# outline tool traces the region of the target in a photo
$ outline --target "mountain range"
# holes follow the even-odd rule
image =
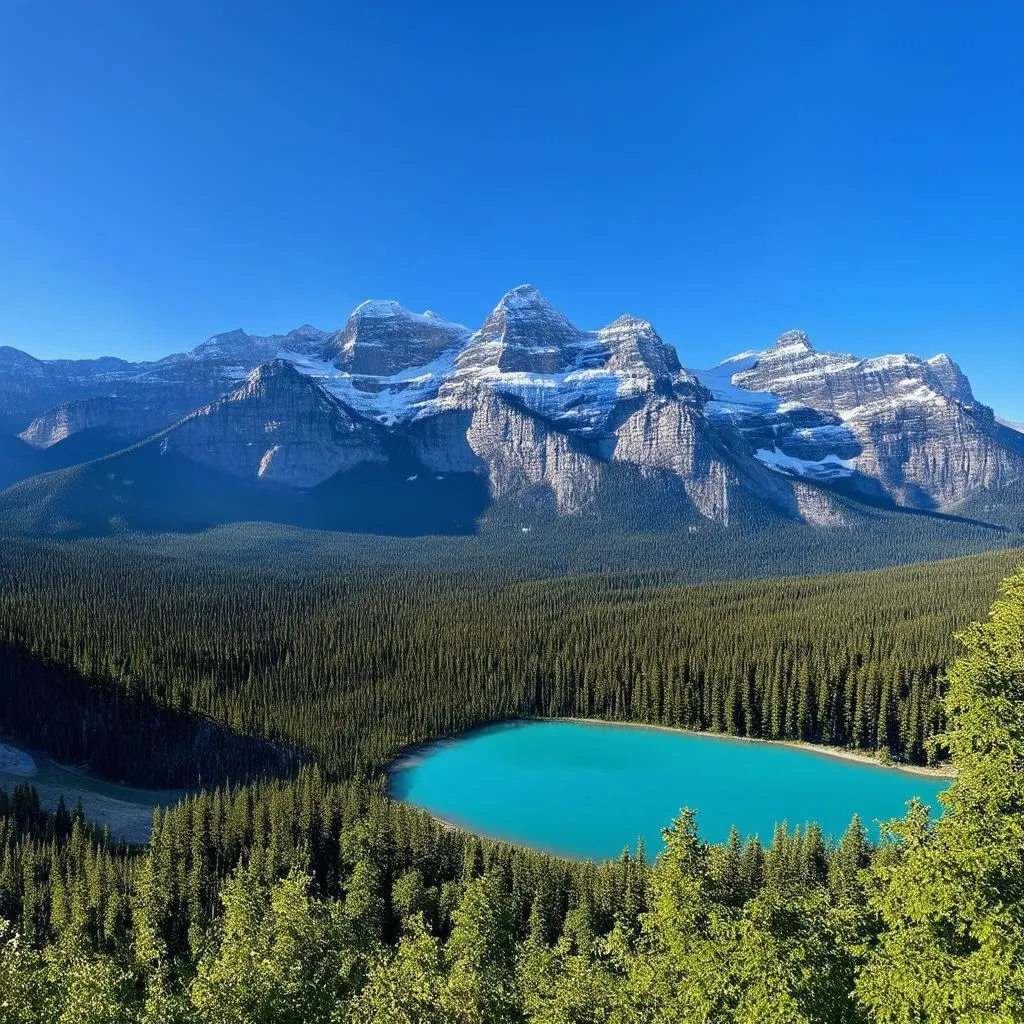
[[[191,529],[226,521],[265,519],[337,529],[405,534],[469,532],[496,518],[526,532],[545,519],[596,520],[627,529],[700,529],[779,520],[835,529],[880,506],[926,514],[1000,520],[1000,507],[1017,502],[1024,474],[1024,434],[975,399],[967,377],[947,355],[862,358],[817,350],[803,332],[791,330],[763,349],[744,352],[708,370],[689,370],[649,322],[626,315],[597,330],[580,330],[529,284],[507,292],[475,332],[429,312],[413,314],[394,301],[364,301],[337,332],[302,326],[284,335],[256,336],[238,330],[213,336],[190,351],[143,364],[116,359],[40,360],[14,348],[0,348],[0,503],[0,515],[30,532],[104,532],[119,528]]]

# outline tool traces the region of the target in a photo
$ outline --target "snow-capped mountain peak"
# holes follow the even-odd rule
[[[649,321],[628,314],[599,329],[580,329],[530,284],[505,293],[476,332],[431,312],[413,313],[393,299],[359,303],[340,331],[326,332],[307,324],[282,335],[257,336],[238,329],[214,335],[188,353],[145,365],[108,360],[41,361],[14,350],[0,350],[0,394],[12,431],[39,452],[86,431],[113,444],[135,442],[176,425],[165,448],[212,467],[294,486],[312,486],[347,467],[389,460],[399,448],[434,474],[485,474],[492,499],[530,488],[549,488],[560,513],[586,508],[625,463],[636,487],[664,487],[701,514],[728,523],[732,492],[744,488],[786,515],[832,522],[827,487],[924,508],[949,509],[975,492],[1024,478],[1024,440],[974,399],[967,377],[948,356],[858,356],[817,350],[802,330],[787,331],[764,349],[749,349],[694,377]]]
[[[459,362],[460,367],[492,366],[501,371],[536,373],[551,373],[564,372],[577,362],[587,339],[563,314],[558,311],[531,285],[521,285],[505,294],[470,341]]]
[[[840,476],[854,477],[860,489],[887,495],[898,502],[928,508],[948,507],[980,487],[993,486],[1024,472],[1024,465],[995,437],[993,412],[975,401],[969,382],[955,362],[943,354],[927,360],[907,353],[866,358],[815,350],[803,332],[792,331],[782,335],[769,349],[745,353],[697,375],[715,395],[707,410],[710,416],[739,430],[747,438],[760,462],[777,471],[828,480]]]
[[[329,342],[325,356],[338,368],[358,376],[389,377],[412,368],[429,364],[443,353],[460,348],[470,333],[460,325],[446,321],[434,313],[413,314],[395,300],[370,300],[357,306],[342,329]]]
[[[536,287],[529,283],[525,283],[515,287],[504,294],[495,308],[495,312],[500,308],[554,308]]]

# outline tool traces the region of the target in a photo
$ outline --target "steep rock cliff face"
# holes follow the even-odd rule
[[[714,392],[715,401],[708,408],[713,418],[730,423],[742,433],[759,459],[776,470],[829,484],[845,479],[854,491],[885,494],[900,504],[929,509],[950,507],[978,490],[1002,487],[1024,476],[1024,447],[996,421],[992,410],[976,401],[964,373],[945,354],[926,360],[908,354],[861,359],[850,355],[817,352],[802,331],[783,334],[769,350],[739,355],[702,375]]]
[[[111,393],[121,379],[141,372],[147,364],[135,364],[109,357],[81,360],[40,360],[11,347],[0,346],[0,428],[6,433],[17,433],[26,428],[34,417],[63,402]]]
[[[371,301],[363,303],[354,310],[343,329],[331,338],[325,356],[338,368],[358,377],[390,377],[410,368],[425,366],[446,352],[461,347],[470,333],[466,328],[446,321],[430,311],[420,314],[411,313],[394,301]]]
[[[711,395],[683,370],[673,349],[664,343],[650,324],[627,315],[598,331],[580,331],[530,286],[522,286],[505,295],[456,359],[453,372],[439,385],[437,396],[419,407],[407,428],[420,458],[438,469],[476,468],[488,476],[492,497],[500,499],[528,489],[546,488],[560,514],[583,512],[603,494],[612,465],[625,464],[638,470],[639,486],[656,475],[661,488],[666,473],[676,478],[679,490],[702,515],[721,522],[728,520],[728,459],[719,453],[701,407]]]
[[[686,493],[703,516],[716,521],[727,522],[729,515],[729,480],[734,477],[728,459],[718,450],[716,439],[699,409],[676,395],[651,394],[638,408],[628,413],[614,431],[612,459],[649,469],[667,471],[678,477]]]
[[[992,417],[981,410],[933,395],[901,405],[887,403],[874,407],[861,407],[855,416],[847,417],[847,424],[863,445],[863,452],[856,463],[860,472],[879,481],[885,489],[909,506],[942,508],[957,503],[978,490],[1000,488],[1024,477],[1024,453],[1005,446],[993,429]]]
[[[913,401],[924,389],[971,407],[975,402],[969,383],[958,367],[945,354],[926,360],[910,355],[892,355],[863,359],[851,355],[817,352],[803,331],[790,331],[782,335],[769,349],[757,354],[751,365],[735,374],[732,383],[747,390],[770,392],[785,400],[799,402],[815,409],[843,415],[873,403]]]
[[[138,393],[128,400],[113,395],[65,402],[39,416],[19,435],[21,439],[35,448],[49,448],[85,430],[105,430],[111,438],[125,443],[145,437],[162,429],[194,411],[198,395],[174,388],[160,388]]]
[[[257,478],[292,487],[306,488],[316,486],[335,474],[367,462],[385,461],[384,446],[378,429],[357,419],[319,386],[283,360],[276,360],[256,368],[239,389],[194,413],[162,435],[161,452],[172,451],[191,460],[236,476]]]
[[[539,418],[516,408],[506,400],[494,394],[482,394],[474,409],[466,434],[466,443],[485,467],[492,498],[501,499],[533,487],[541,486],[550,492],[557,510],[565,515],[580,512],[592,501],[602,483],[603,466],[567,434],[553,430]]]
[[[1024,478],[1024,438],[975,399],[964,373],[947,357],[886,356],[869,359],[817,351],[802,331],[787,332],[767,349],[746,352],[709,371],[688,372],[649,322],[627,315],[598,330],[581,330],[528,284],[504,295],[476,331],[388,300],[361,303],[338,332],[303,326],[283,335],[251,335],[240,329],[217,334],[191,350],[154,362],[38,360],[17,350],[0,348],[0,418],[12,443],[5,477],[11,481],[40,470],[38,458],[82,460],[155,434],[166,450],[228,474],[305,490],[358,465],[388,466],[391,481],[448,485],[461,474],[494,501],[541,496],[561,515],[626,512],[653,511],[652,521],[671,524],[694,515],[723,525],[767,514],[828,526],[844,521],[850,507],[833,492],[931,509],[952,509],[979,493],[996,492]],[[80,434],[83,443],[45,451]]]

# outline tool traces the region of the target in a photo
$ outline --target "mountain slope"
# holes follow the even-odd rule
[[[817,352],[802,331],[784,333],[768,350],[744,353],[699,376],[715,394],[708,413],[720,423],[729,423],[746,438],[756,457],[779,472],[811,478],[872,498],[885,497],[898,504],[924,509],[951,509],[976,492],[997,490],[1024,478],[1024,436],[998,423],[991,409],[976,401],[964,373],[944,354],[928,360],[906,355],[860,359],[851,355]]]
[[[87,463],[23,480],[0,496],[0,515],[8,527],[20,532],[51,534],[99,534],[128,529],[188,531],[228,522],[263,520],[319,528],[402,534],[464,532],[472,530],[487,501],[482,481],[459,473],[445,479],[428,474],[378,426],[359,417],[286,362],[276,360],[254,369],[240,388],[133,447]]]
[[[376,494],[378,520],[400,521],[406,533],[440,521],[443,528],[471,528],[484,512],[530,526],[555,517],[635,530],[697,529],[709,523],[740,528],[776,520],[836,529],[880,506],[1015,521],[1013,489],[1024,477],[1024,436],[975,399],[966,377],[948,357],[887,356],[868,359],[816,350],[802,332],[787,332],[767,349],[745,352],[708,371],[689,372],[650,322],[627,315],[598,330],[581,330],[528,284],[506,293],[476,331],[388,300],[360,303],[339,332],[304,326],[283,335],[256,336],[239,329],[215,335],[189,351],[147,364],[116,360],[42,361],[12,349],[0,349],[0,415],[18,427],[0,444],[0,486],[52,468],[106,456],[134,459],[159,439],[157,454],[198,478],[201,468],[224,477],[210,492],[224,494],[224,522],[236,518],[237,487],[259,486],[244,499],[268,517],[295,522],[295,508],[317,504],[308,495],[353,472],[373,482],[360,489],[360,503]],[[421,517],[403,484],[459,493],[438,521],[432,498]],[[148,504],[121,493],[106,512],[97,505],[98,522],[117,519],[117,508]],[[73,475],[35,484],[36,499],[50,509],[46,487],[64,488]],[[215,502],[202,500],[206,520],[218,522]],[[136,479],[116,469],[112,480]]]

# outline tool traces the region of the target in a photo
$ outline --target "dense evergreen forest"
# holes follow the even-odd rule
[[[13,1024],[327,1022],[616,1022],[1008,1022],[1024,1017],[1024,579],[1023,574],[1008,581],[988,623],[967,630],[935,717],[947,723],[942,745],[959,771],[938,821],[918,804],[873,848],[856,820],[838,845],[827,843],[816,830],[709,848],[688,810],[665,830],[665,849],[651,867],[640,850],[603,865],[573,863],[468,836],[388,799],[379,781],[364,774],[345,780],[343,750],[308,732],[309,758],[334,758],[333,767],[301,766],[294,778],[219,785],[157,815],[149,848],[120,847],[63,806],[47,813],[27,786],[0,798],[0,955],[0,1019]],[[811,580],[687,590],[663,596],[675,614],[701,599],[771,638],[771,622],[803,624],[825,643],[842,638],[842,605],[873,637],[861,650],[885,678],[896,636],[928,645],[937,666],[955,649],[925,628],[962,616],[998,563],[958,563],[842,580]],[[547,606],[532,583],[512,604],[550,608],[576,592],[576,615],[593,610],[593,628],[645,618],[658,633],[655,596],[620,580],[562,581]],[[188,620],[197,636],[222,637],[216,618],[228,588],[205,589],[224,569],[181,567],[205,613]],[[81,565],[72,554],[48,566],[58,577],[53,615],[69,615],[86,591]],[[138,635],[160,637],[163,652],[175,651],[177,605],[167,590],[168,613]],[[157,687],[127,698],[129,675],[105,680],[119,700],[144,700],[196,708]],[[30,571],[3,614],[13,637],[16,609],[39,608]],[[109,596],[110,619],[93,609],[79,621],[113,626],[135,591]],[[355,600],[375,591],[368,585],[340,603],[382,616],[387,603]],[[248,650],[227,643],[214,665],[243,664]],[[81,656],[73,649],[40,645],[31,656],[56,660]],[[485,595],[467,584],[465,610],[489,610]],[[273,607],[306,607],[284,582]],[[128,586],[134,573],[108,561],[109,578]],[[178,654],[197,680],[211,665]],[[373,746],[355,747],[367,770]],[[264,626],[296,621],[265,613]],[[221,723],[246,736],[243,718]],[[240,677],[227,694],[247,693]]]
[[[917,763],[943,754],[926,743],[942,726],[940,675],[955,649],[952,634],[982,613],[999,579],[1020,561],[1019,551],[842,576],[673,586],[630,575],[594,575],[498,582],[489,574],[351,564],[194,557],[187,547],[147,553],[128,545],[9,544],[0,560],[0,722],[24,741],[109,777],[147,786],[198,786],[292,774],[303,763],[316,763],[330,780],[370,775],[406,746],[511,716],[575,716],[642,721],[765,738],[790,738],[878,751]]]

